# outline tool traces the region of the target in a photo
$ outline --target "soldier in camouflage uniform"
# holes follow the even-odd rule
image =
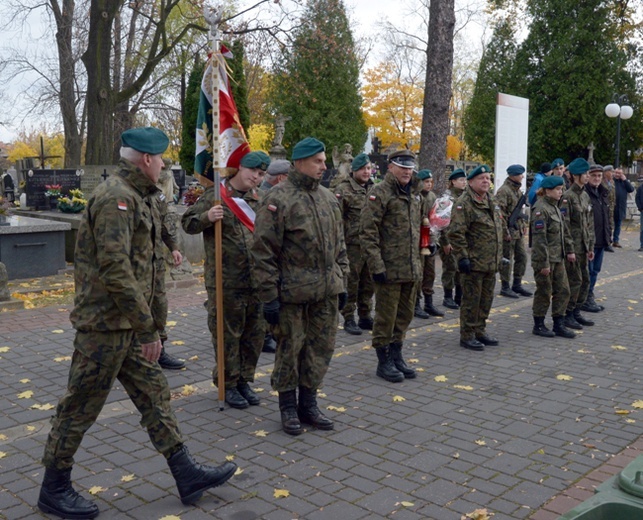
[[[310,136],[296,144],[292,156],[294,164],[286,180],[265,193],[257,213],[253,251],[256,261],[256,275],[265,318],[273,328],[273,333],[278,342],[271,382],[272,386],[279,394],[282,428],[287,434],[296,435],[302,434],[302,422],[323,430],[334,429],[334,423],[322,414],[317,405],[316,395],[326,373],[334,351],[338,311],[344,307],[347,298],[345,283],[349,270],[340,209],[335,195],[319,184],[326,167],[325,144]],[[296,397],[299,386],[299,403]]]
[[[430,254],[421,255],[421,261],[423,265],[423,273],[421,285],[421,292],[424,297],[424,309],[420,304],[420,290],[418,292],[414,314],[418,318],[426,319],[430,316],[443,317],[444,313],[433,306],[433,300],[435,276],[435,265],[437,246],[433,241],[435,237],[431,235]],[[426,168],[418,172],[417,177],[420,182],[420,187],[423,205],[421,214],[423,219],[429,217],[429,214],[437,198],[433,190],[433,181],[432,172]]]
[[[491,183],[489,166],[481,165],[470,172],[467,178],[468,186],[454,204],[452,211],[448,235],[461,275],[463,294],[460,310],[460,345],[467,349],[479,351],[484,350],[484,345],[498,345],[498,340],[486,334],[486,321],[492,305],[497,271],[500,265],[502,250],[503,219],[499,208],[489,193]]]
[[[371,178],[371,163],[367,154],[361,153],[354,158],[351,164],[351,175],[338,183],[334,190],[341,208],[344,228],[344,234],[350,268],[350,274],[347,285],[348,301],[342,312],[344,319],[344,330],[348,333],[354,335],[361,335],[363,330],[373,330],[373,321],[371,317],[372,300],[374,292],[373,284],[364,255],[361,249],[359,230],[361,213],[367,199],[367,194],[373,185]],[[359,318],[358,323],[355,322],[354,313],[357,308]]]
[[[442,282],[444,293],[443,305],[448,308],[453,309],[459,309],[462,295],[462,288],[460,282],[460,274],[457,269],[457,266],[448,237],[448,227],[441,231],[439,241],[440,247],[439,252],[442,263]],[[452,203],[460,197],[466,186],[466,175],[463,169],[458,168],[451,173],[448,178],[448,189]],[[455,299],[454,296],[454,287],[455,289]]]
[[[562,196],[564,181],[562,177],[550,176],[543,180],[537,194],[537,199],[532,208],[530,223],[532,240],[531,263],[533,268],[536,287],[533,303],[533,311],[534,323],[533,334],[543,337],[552,337],[556,335],[569,338],[575,337],[574,333],[565,327],[564,321],[569,295],[569,286],[564,265],[565,255],[565,224],[558,207],[558,202]],[[554,325],[553,332],[546,327],[544,321],[551,302]]]
[[[511,298],[519,298],[519,295],[532,296],[532,293],[522,288],[522,278],[525,274],[527,263],[527,256],[524,245],[524,239],[526,226],[521,214],[516,221],[514,226],[510,226],[509,221],[522,196],[521,188],[525,170],[524,166],[516,164],[508,167],[507,172],[508,176],[503,184],[499,189],[494,198],[500,209],[504,218],[503,239],[503,258],[509,260],[501,264],[500,273],[502,286],[501,295]],[[513,263],[513,285],[510,284],[512,265]],[[522,205],[518,211],[522,211]]]
[[[263,152],[250,152],[241,159],[239,171],[235,175],[224,180],[221,186],[223,206],[214,206],[214,187],[208,188],[195,204],[186,211],[182,218],[183,229],[190,234],[203,233],[205,252],[205,284],[208,295],[208,326],[210,330],[216,359],[217,349],[214,222],[222,219],[223,296],[225,400],[230,407],[241,409],[260,404],[260,399],[248,384],[254,381],[254,374],[263,343],[265,327],[261,318],[261,305],[256,293],[258,285],[254,273],[254,258],[251,251],[254,240],[254,219],[259,200],[259,193],[255,187],[260,171],[265,171],[270,162],[269,156]],[[218,370],[216,365],[212,372],[214,384],[218,386]]]
[[[405,363],[402,354],[402,347],[406,331],[413,317],[417,291],[422,269],[419,251],[422,199],[417,186],[418,180],[412,178],[415,165],[415,156],[410,150],[400,150],[389,155],[389,165],[384,180],[373,188],[361,216],[360,230],[362,248],[366,255],[368,266],[375,282],[376,301],[372,345],[378,356],[376,375],[390,382],[399,382],[407,378],[417,377],[415,371]]]
[[[580,157],[569,163],[569,170],[575,182],[563,195],[559,203],[560,212],[564,219],[568,232],[566,246],[567,259],[565,265],[570,291],[570,296],[566,312],[565,323],[566,327],[580,331],[585,326],[593,326],[594,322],[583,317],[580,313],[581,307],[587,299],[590,284],[588,262],[594,260],[594,220],[591,200],[585,189],[589,177],[588,173],[590,166],[588,162]]]
[[[170,405],[170,388],[157,362],[161,349],[158,328],[150,309],[155,283],[157,258],[161,253],[161,222],[157,202],[159,191],[156,186],[163,163],[161,155],[169,143],[167,136],[157,128],[135,128],[123,133],[119,171],[97,187],[88,203],[79,228],[75,252],[75,305],[70,317],[76,333],[66,395],[58,403],[44,451],[43,463],[46,469],[38,501],[40,510],[66,518],[94,518],[100,513],[95,503],[84,498],[73,489],[70,478],[75,455],[85,433],[96,420],[117,378],[143,417],[141,423],[145,427],[155,448],[166,457],[184,503],[189,504],[197,500],[206,489],[220,485],[233,475],[237,465],[229,462],[215,469],[195,463],[183,443],[176,418]]]

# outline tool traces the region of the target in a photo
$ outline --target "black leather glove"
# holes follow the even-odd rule
[[[430,244],[428,249],[429,249],[430,252],[429,257],[430,257],[434,256],[437,252],[438,248],[437,245],[433,244]]]
[[[338,294],[338,307],[339,311],[343,310],[347,303],[347,300],[348,296],[347,292],[343,292]]]
[[[265,319],[268,324],[273,325],[277,325],[279,321],[280,302],[277,298],[272,301],[263,304],[263,314]]]
[[[458,268],[460,272],[466,274],[470,274],[471,272],[471,263],[469,259],[467,258],[463,258],[459,260],[458,264]]]
[[[375,282],[380,283],[385,283],[387,279],[386,274],[386,272],[382,272],[380,273],[376,273],[372,275],[372,278]]]

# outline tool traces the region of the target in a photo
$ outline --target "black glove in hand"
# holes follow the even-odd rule
[[[343,310],[347,303],[347,300],[348,296],[347,292],[343,292],[338,294],[338,307],[339,311]]]
[[[430,253],[429,257],[431,257],[435,255],[438,249],[437,245],[433,244],[430,244],[428,250],[429,248]]]
[[[471,263],[469,259],[467,258],[463,258],[459,260],[458,264],[458,268],[460,272],[466,274],[470,274],[471,272]]]
[[[387,279],[386,274],[386,272],[382,272],[380,273],[376,273],[372,275],[372,278],[375,282],[380,283],[385,283]]]
[[[263,304],[263,314],[265,319],[268,324],[273,325],[277,325],[279,321],[280,302],[277,298],[272,301]]]

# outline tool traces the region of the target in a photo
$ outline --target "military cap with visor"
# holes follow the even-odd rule
[[[169,145],[169,139],[163,131],[157,128],[151,127],[140,127],[127,130],[121,134],[121,141],[123,147],[131,148],[140,152],[152,155],[158,155],[164,153]]]
[[[392,153],[388,156],[388,162],[396,165],[403,168],[415,168],[415,154],[409,150],[399,150]]]

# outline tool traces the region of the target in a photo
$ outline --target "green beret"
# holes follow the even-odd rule
[[[552,189],[560,185],[564,185],[564,181],[562,177],[553,175],[554,176],[549,176],[542,180],[540,187],[544,189]]]
[[[573,175],[581,175],[589,171],[590,165],[586,160],[582,158],[575,158],[568,166],[569,172]]]
[[[255,152],[250,152],[243,156],[240,162],[240,166],[247,168],[253,169],[257,168],[265,171],[270,164],[271,160],[269,156],[265,152],[261,151],[253,151]]]
[[[477,176],[478,175],[485,173],[491,173],[491,169],[488,165],[484,164],[479,166],[473,170],[468,174],[467,179],[470,180]]]
[[[432,173],[430,170],[426,169],[422,169],[417,173],[417,177],[421,180],[432,179]]]
[[[411,150],[402,149],[404,150],[399,150],[392,153],[388,156],[388,162],[404,168],[415,168],[415,155]]]
[[[369,156],[365,153],[361,153],[354,158],[351,164],[351,169],[352,171],[356,171],[362,168],[367,164],[371,161],[370,160]]]
[[[459,168],[457,169],[456,169],[449,175],[448,180],[453,180],[466,177],[466,174],[464,170],[460,168]]]
[[[147,153],[151,155],[158,155],[165,152],[169,145],[169,139],[163,131],[157,128],[151,127],[139,127],[127,130],[121,134],[121,138],[122,146],[136,150],[142,153]]]
[[[558,158],[553,161],[552,160],[551,167],[552,169],[557,167],[560,166],[564,165],[564,162],[562,158]]]
[[[325,151],[325,147],[324,143],[312,137],[307,137],[297,143],[294,147],[292,155],[292,160],[304,159]]]
[[[507,174],[510,176],[515,176],[524,174],[525,170],[524,166],[517,164],[516,164],[509,166],[507,169]]]

